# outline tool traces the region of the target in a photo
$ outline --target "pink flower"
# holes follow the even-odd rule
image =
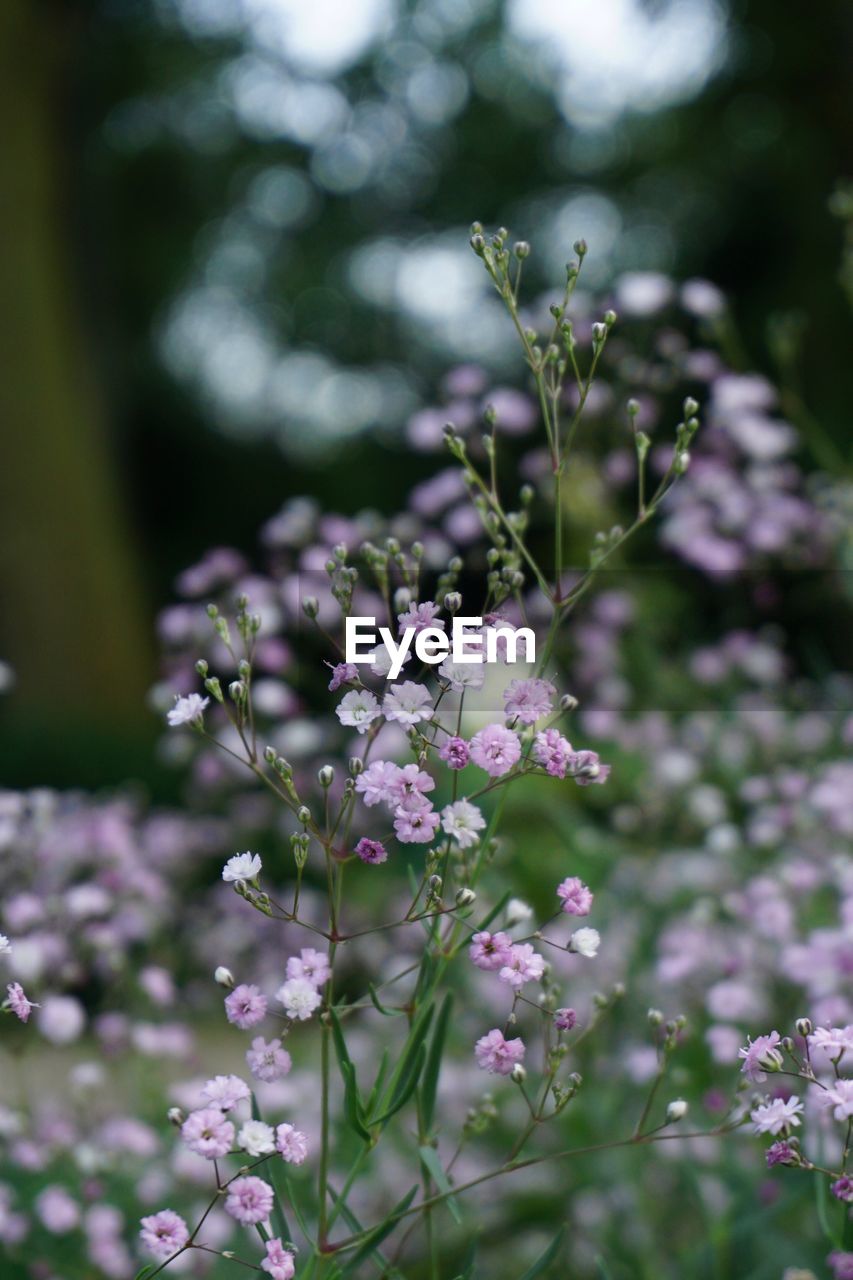
[[[450,769],[461,770],[468,764],[469,756],[469,745],[462,737],[454,736],[447,739],[439,751],[439,758],[447,764]]]
[[[267,999],[256,986],[249,984],[240,984],[225,999],[224,1003],[228,1021],[242,1030],[248,1030],[263,1020],[267,1011]]]
[[[354,852],[363,863],[370,864],[381,864],[387,860],[387,851],[381,842],[364,837],[357,842]]]
[[[416,798],[423,799],[426,793],[434,790],[436,784],[434,779],[426,772],[420,769],[417,764],[412,763],[397,769],[389,788],[389,801],[394,807],[406,804],[407,800]]]
[[[267,1255],[260,1264],[261,1269],[269,1274],[272,1280],[292,1280],[295,1274],[294,1255],[282,1245],[280,1239],[274,1238],[267,1241],[265,1245]]]
[[[328,954],[311,948],[303,948],[299,957],[291,957],[287,960],[286,971],[287,978],[305,978],[318,989],[327,982],[331,975]]]
[[[379,761],[374,761],[355,779],[355,790],[363,796],[364,802],[367,806],[371,807],[381,802],[386,803],[392,803],[394,799],[393,785],[399,772],[399,767],[391,762]]]
[[[249,1099],[251,1092],[246,1082],[236,1075],[218,1075],[206,1082],[201,1091],[201,1098],[210,1106],[215,1107],[224,1112],[231,1111],[240,1101]]]
[[[400,843],[425,843],[432,840],[439,826],[440,816],[426,801],[422,800],[417,807],[411,806],[411,800],[408,805],[398,807],[395,812],[394,829]]]
[[[418,604],[411,603],[406,612],[398,614],[399,631],[401,636],[408,627],[414,627],[417,633],[429,628],[445,629],[444,620],[437,619],[440,610],[438,605],[431,601],[425,601]]]
[[[14,982],[7,985],[7,994],[9,1006],[14,1014],[25,1024],[28,1020],[32,1009],[40,1006],[28,1000],[20,983]]]
[[[397,722],[405,726],[414,725],[424,720],[429,720],[433,713],[433,706],[428,689],[411,680],[391,685],[383,700],[382,710],[387,720]]]
[[[555,687],[548,681],[537,678],[513,680],[503,694],[507,718],[517,719],[526,724],[532,724],[552,711],[552,699],[556,693]]]
[[[603,785],[607,780],[611,771],[611,766],[601,763],[597,753],[590,750],[583,750],[574,754],[571,763],[571,775],[576,783],[583,786],[594,784]]]
[[[354,664],[340,663],[334,665],[327,663],[332,673],[332,677],[328,686],[329,691],[335,692],[343,684],[353,682],[358,679],[358,669]]]
[[[36,1196],[35,1207],[39,1217],[46,1230],[55,1235],[64,1235],[75,1229],[80,1221],[80,1208],[77,1202],[64,1187],[57,1185],[48,1185]]]
[[[833,1280],[853,1280],[853,1252],[834,1250],[828,1255],[826,1260],[832,1269],[833,1273]]]
[[[481,931],[473,935],[469,951],[469,956],[472,962],[479,968],[486,971],[497,971],[509,963],[513,944],[511,939],[506,933],[500,932],[493,934],[486,931]]]
[[[231,1150],[235,1135],[234,1125],[226,1119],[222,1111],[215,1107],[208,1107],[192,1112],[181,1126],[181,1136],[190,1150],[208,1159],[221,1158]]]
[[[506,773],[514,766],[521,756],[521,743],[516,733],[499,724],[491,724],[482,729],[472,738],[470,746],[470,760],[494,778]]]
[[[277,1126],[275,1133],[275,1145],[278,1152],[286,1162],[298,1165],[303,1163],[308,1153],[308,1141],[306,1136],[292,1125],[285,1123]]]
[[[277,1039],[267,1042],[261,1037],[255,1037],[250,1048],[246,1053],[246,1060],[253,1077],[266,1082],[273,1082],[288,1074],[292,1066],[292,1061],[288,1052],[282,1048],[281,1040]]]
[[[565,778],[570,762],[574,754],[570,743],[553,727],[540,732],[536,736],[532,752],[533,759],[545,768],[550,777]]]
[[[573,1029],[577,1023],[577,1012],[572,1008],[558,1008],[554,1014],[554,1025],[561,1031],[569,1031]]]
[[[562,901],[562,912],[575,916],[585,916],[589,914],[593,901],[593,894],[586,884],[577,877],[568,877],[557,887],[557,895]]]
[[[520,989],[527,981],[538,981],[543,975],[545,968],[545,962],[543,957],[536,953],[532,945],[524,943],[512,945],[509,958],[505,966],[499,972],[499,980],[516,990]]]
[[[793,1096],[786,1100],[776,1098],[767,1103],[758,1105],[752,1112],[750,1117],[753,1123],[755,1134],[767,1133],[775,1136],[788,1133],[792,1127],[797,1127],[801,1124],[800,1115],[803,1110],[802,1102]]]
[[[519,1037],[507,1041],[500,1029],[495,1028],[476,1042],[475,1053],[478,1066],[491,1074],[509,1075],[515,1065],[522,1062],[525,1052],[525,1046]]]
[[[781,1051],[777,1047],[780,1042],[780,1034],[774,1030],[768,1035],[760,1036],[753,1040],[748,1039],[745,1047],[739,1049],[738,1056],[744,1061],[741,1070],[754,1084],[766,1081],[766,1071],[780,1070],[784,1062]]]
[[[171,1256],[183,1248],[189,1238],[189,1230],[183,1218],[170,1209],[163,1209],[157,1213],[143,1218],[141,1224],[140,1238],[145,1248],[157,1257],[163,1259]]]
[[[853,1119],[853,1079],[847,1078],[836,1079],[831,1088],[819,1091],[818,1100],[822,1106],[831,1110],[835,1119],[840,1122],[845,1122]]]
[[[268,1219],[274,1205],[274,1197],[272,1187],[262,1179],[255,1176],[243,1176],[231,1182],[225,1204],[226,1211],[242,1225],[251,1226],[263,1222]]]

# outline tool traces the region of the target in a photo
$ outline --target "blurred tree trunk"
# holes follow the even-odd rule
[[[123,514],[105,412],[76,295],[81,282],[76,273],[65,182],[74,160],[63,143],[63,90],[69,55],[73,55],[72,5],[44,6],[32,0],[2,0],[0,7],[0,441],[0,657],[9,661],[19,677],[14,699],[18,715],[41,725],[48,713],[53,726],[88,723],[123,733],[144,721],[144,692],[150,673],[148,628],[139,599],[140,583]]]

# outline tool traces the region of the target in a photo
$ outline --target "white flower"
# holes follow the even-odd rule
[[[375,696],[367,690],[353,689],[346,693],[336,709],[336,713],[342,725],[356,728],[359,734],[365,733],[369,726],[380,714],[379,704]]]
[[[388,720],[396,721],[404,725],[413,725],[423,720],[428,720],[433,712],[433,706],[428,689],[410,680],[405,682],[391,685],[383,700],[383,712]]]
[[[506,909],[506,927],[508,928],[525,922],[533,918],[533,909],[529,904],[518,898],[511,898],[507,904]]]
[[[222,870],[222,879],[227,883],[233,883],[239,881],[251,881],[257,879],[262,869],[262,861],[259,855],[248,852],[236,854],[229,858]]]
[[[801,1124],[800,1115],[803,1110],[803,1104],[799,1099],[792,1097],[784,1100],[777,1098],[768,1103],[757,1106],[750,1115],[756,1134],[770,1134],[775,1136]]]
[[[478,690],[483,687],[485,680],[485,668],[483,662],[467,663],[461,663],[453,662],[451,658],[447,658],[438,666],[438,675],[450,684],[451,689],[455,692],[462,692],[466,689]]]
[[[275,1150],[275,1132],[271,1126],[260,1120],[249,1120],[244,1123],[238,1132],[237,1141],[240,1148],[247,1152],[250,1156],[257,1157],[271,1153]]]
[[[830,1089],[820,1091],[819,1098],[820,1104],[827,1108],[832,1108],[832,1114],[837,1121],[844,1122],[853,1118],[853,1079],[845,1078],[839,1078]]]
[[[682,1099],[675,1099],[668,1104],[666,1111],[666,1117],[668,1122],[675,1122],[679,1121],[685,1117],[688,1111],[688,1102]]]
[[[286,1012],[290,1018],[302,1021],[307,1020],[323,1001],[320,994],[311,982],[304,978],[298,977],[290,979],[283,984],[276,994],[276,998],[283,1004]]]
[[[375,648],[374,653],[374,660],[369,667],[373,675],[386,677],[394,663],[395,659],[391,654],[386,644],[383,643]],[[408,651],[403,659],[403,665],[411,661],[412,655]]]
[[[10,954],[12,949],[11,943],[8,937],[4,934],[0,934],[0,956],[4,956]]]
[[[454,838],[463,849],[473,846],[478,840],[478,832],[486,827],[485,818],[477,807],[465,799],[461,799],[445,807],[441,816],[442,827],[446,834]]]
[[[589,959],[597,955],[600,945],[600,934],[595,928],[581,928],[572,934],[569,945],[571,950]]]
[[[185,697],[176,697],[175,705],[167,714],[167,722],[172,727],[187,725],[201,726],[203,718],[203,713],[209,702],[209,698],[202,698],[198,693],[193,693]]]

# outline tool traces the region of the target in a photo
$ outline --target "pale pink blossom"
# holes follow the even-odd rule
[[[525,724],[532,724],[550,713],[553,705],[552,700],[556,693],[555,687],[548,681],[538,678],[513,680],[503,693],[507,719],[517,719]]]
[[[156,1257],[163,1259],[170,1257],[184,1247],[189,1237],[189,1229],[183,1218],[170,1209],[164,1209],[153,1215],[145,1217],[141,1220],[140,1238],[145,1248]]]
[[[235,1133],[234,1125],[229,1121],[218,1107],[208,1107],[192,1112],[181,1126],[181,1136],[189,1149],[209,1160],[221,1158],[229,1152],[233,1145]]]
[[[386,718],[406,726],[414,725],[430,718],[434,710],[429,691],[424,687],[411,680],[391,685],[383,700],[382,710]]]
[[[263,1037],[255,1037],[246,1053],[246,1060],[252,1075],[256,1078],[268,1083],[279,1079],[288,1074],[292,1066],[291,1056],[282,1046],[281,1039],[274,1039],[267,1043]]]
[[[497,971],[509,963],[513,944],[509,935],[503,932],[492,934],[487,931],[481,931],[473,935],[469,951],[469,956],[472,962],[479,968],[486,971]]]
[[[522,1062],[526,1049],[520,1038],[506,1039],[500,1029],[495,1028],[479,1039],[475,1046],[475,1054],[478,1066],[491,1074],[510,1075],[514,1066]]]
[[[295,1273],[294,1254],[290,1251],[285,1249],[280,1239],[274,1238],[265,1242],[266,1256],[260,1263],[261,1270],[267,1272],[272,1280],[293,1280]]]
[[[276,994],[276,999],[282,1003],[289,1018],[301,1021],[309,1019],[313,1013],[322,1003],[322,999],[314,984],[305,978],[298,977],[289,979],[280,987]]]
[[[7,985],[7,995],[9,1006],[20,1021],[26,1023],[29,1018],[31,1009],[40,1007],[27,998],[20,983],[14,982]]]
[[[423,843],[430,842],[438,829],[440,821],[439,814],[424,800],[417,806],[402,805],[396,809],[393,826],[398,839],[401,843]]]
[[[275,1133],[275,1149],[286,1162],[298,1165],[303,1163],[308,1154],[308,1141],[305,1135],[290,1124],[286,1123],[277,1126]]]
[[[557,887],[557,895],[562,901],[562,911],[568,914],[576,916],[585,916],[589,914],[593,901],[593,894],[586,884],[577,877],[568,877]]]
[[[353,689],[346,693],[336,708],[336,715],[343,726],[355,728],[359,734],[365,733],[371,725],[381,714],[379,704],[375,696],[369,690]]]
[[[303,948],[298,957],[291,957],[287,960],[286,969],[286,978],[306,978],[315,988],[320,988],[329,980],[331,973],[328,954],[311,948]]]
[[[262,1021],[267,1014],[267,1000],[258,987],[251,984],[240,984],[224,999],[227,1020],[242,1030],[248,1030]]]
[[[759,1036],[754,1041],[748,1038],[746,1046],[739,1049],[738,1057],[744,1060],[740,1071],[752,1082],[759,1083],[767,1080],[766,1072],[782,1069],[783,1061],[782,1054],[778,1047],[780,1043],[780,1034],[774,1030],[768,1035]]]
[[[527,981],[538,981],[543,975],[545,968],[544,958],[536,952],[531,944],[522,943],[512,945],[507,963],[500,970],[498,975],[499,980],[518,991]]]
[[[227,1112],[235,1108],[239,1102],[250,1098],[251,1092],[246,1082],[236,1075],[217,1075],[206,1082],[201,1091],[201,1096],[206,1104],[217,1108],[223,1112]]]
[[[255,1176],[245,1176],[236,1179],[230,1185],[225,1202],[225,1211],[243,1225],[252,1226],[267,1221],[274,1205],[274,1195],[271,1186],[263,1180]]]
[[[470,745],[470,760],[492,777],[499,777],[508,772],[518,761],[521,755],[521,744],[517,734],[500,724],[490,724],[474,735]]]

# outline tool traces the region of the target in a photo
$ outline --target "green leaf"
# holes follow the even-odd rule
[[[135,1277],[135,1280],[145,1280],[151,1274],[154,1269],[154,1264],[146,1264],[138,1271]]]
[[[385,1097],[384,1106],[389,1106],[395,1101],[401,1081],[407,1079],[420,1048],[428,1032],[435,1007],[431,1004],[424,1007],[416,1018],[410,1030],[408,1038],[398,1063],[392,1075]]]
[[[398,1203],[385,1220],[374,1228],[356,1250],[343,1269],[342,1275],[351,1275],[361,1263],[375,1251],[377,1247],[395,1228],[400,1218],[410,1206],[418,1191],[416,1184],[409,1191]]]
[[[330,1008],[329,1015],[336,1054],[344,1084],[344,1107],[348,1124],[359,1137],[368,1142],[372,1141],[372,1136],[365,1124],[365,1117],[359,1095],[355,1068],[349,1056],[340,1022],[334,1010]]]
[[[453,1001],[452,993],[448,992],[443,1001],[429,1048],[426,1060],[421,1098],[421,1105],[424,1128],[428,1132],[432,1127],[437,1091],[445,1040]]]
[[[828,1184],[825,1177],[819,1175],[815,1180],[816,1192],[817,1213],[821,1228],[829,1241],[835,1248],[842,1248],[842,1240],[839,1232],[833,1228],[830,1222],[829,1214]]]
[[[360,1234],[365,1230],[363,1225],[349,1207],[334,1190],[330,1185],[328,1190],[347,1225],[354,1234]],[[400,1274],[377,1247],[373,1250],[385,1269],[384,1275],[392,1276]]]
[[[595,1255],[594,1262],[602,1280],[612,1280],[610,1271],[605,1262],[604,1258],[600,1255]]]
[[[566,1227],[562,1226],[555,1237],[544,1252],[520,1278],[520,1280],[533,1280],[544,1272],[547,1267],[554,1261],[560,1249]]]
[[[383,1052],[376,1078],[367,1102],[365,1109],[367,1115],[372,1114],[375,1109],[382,1088],[385,1082],[389,1059],[389,1052],[386,1048]]]
[[[268,1163],[267,1171],[275,1192],[275,1201],[272,1216],[273,1223],[275,1227],[275,1234],[284,1241],[292,1239],[283,1206],[286,1197],[292,1201],[292,1197],[288,1195],[288,1186],[286,1177],[284,1160],[274,1158]],[[304,1227],[300,1220],[300,1226],[304,1231]]]
[[[408,1071],[399,1081],[387,1107],[380,1116],[369,1122],[372,1124],[386,1124],[409,1100],[416,1088],[426,1059],[426,1050],[422,1044],[416,1058],[411,1061]]]
[[[447,1197],[445,1204],[456,1222],[461,1225],[462,1219],[458,1204],[453,1196],[453,1190],[439,1158],[437,1151],[432,1146],[424,1145],[419,1148],[421,1159],[426,1169],[442,1194]]]

